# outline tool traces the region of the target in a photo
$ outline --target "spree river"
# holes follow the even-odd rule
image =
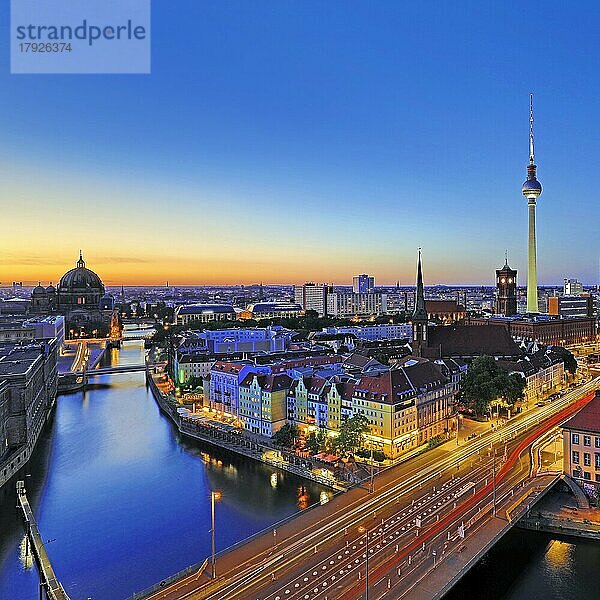
[[[513,529],[447,594],[444,600],[462,600],[466,599],[489,600],[579,600],[600,598],[600,542],[577,538],[559,538],[541,533]]]
[[[216,548],[222,549],[309,505],[326,500],[332,493],[327,489],[262,464],[179,437],[177,431],[160,412],[145,384],[143,373],[101,376],[87,392],[59,396],[54,418],[44,432],[27,469],[26,488],[56,573],[72,600],[121,600],[210,555],[210,490],[221,490],[223,495],[216,508]],[[37,600],[39,581],[35,567],[23,565],[21,549],[24,528],[15,508],[14,483],[0,492],[0,600]],[[145,354],[139,342],[126,342],[121,350],[113,350],[108,362],[115,364],[140,364]]]

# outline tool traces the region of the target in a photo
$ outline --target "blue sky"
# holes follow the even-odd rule
[[[8,1],[2,0],[0,15],[0,280],[54,280],[75,260],[79,248],[108,283],[236,283],[316,280],[345,283],[357,272],[371,272],[379,283],[413,282],[417,246],[423,246],[426,282],[490,284],[506,250],[522,284],[526,275],[526,203],[520,193],[528,158],[528,94],[535,93],[537,165],[544,191],[538,203],[538,270],[541,283],[554,283],[569,275],[594,284],[598,277],[598,207],[590,182],[600,158],[598,127],[600,6],[596,3],[532,2],[301,2],[153,1],[151,75],[9,75]]]

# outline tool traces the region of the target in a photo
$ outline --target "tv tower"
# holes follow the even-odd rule
[[[534,140],[533,125],[534,121],[533,112],[533,94],[530,94],[530,119],[529,148],[530,152],[529,163],[527,167],[527,178],[522,187],[522,192],[528,203],[528,265],[527,288],[527,313],[536,313],[539,311],[538,304],[537,270],[536,251],[536,228],[535,224],[536,202],[542,191],[542,187],[536,176],[536,171],[537,167],[534,160]]]

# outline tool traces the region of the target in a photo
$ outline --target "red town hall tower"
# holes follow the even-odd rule
[[[516,277],[517,279],[517,271],[510,268],[506,256],[505,264],[500,270],[496,270],[496,304],[495,309],[496,313],[506,316],[512,316],[517,314]]]

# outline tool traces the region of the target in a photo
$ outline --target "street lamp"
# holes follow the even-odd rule
[[[494,447],[493,452],[493,465],[492,463],[493,471],[493,515],[495,518],[496,514],[496,466],[495,462],[496,450]]]
[[[365,533],[365,558],[366,556],[365,563],[365,600],[368,600],[369,596],[369,579],[368,581],[369,573],[369,568],[368,563],[369,555],[368,540],[368,536],[369,532],[367,528],[361,525],[358,529],[359,533]]]
[[[212,577],[214,580],[216,576],[215,553],[215,502],[221,499],[222,495],[220,491],[211,491],[211,557],[212,573]]]

